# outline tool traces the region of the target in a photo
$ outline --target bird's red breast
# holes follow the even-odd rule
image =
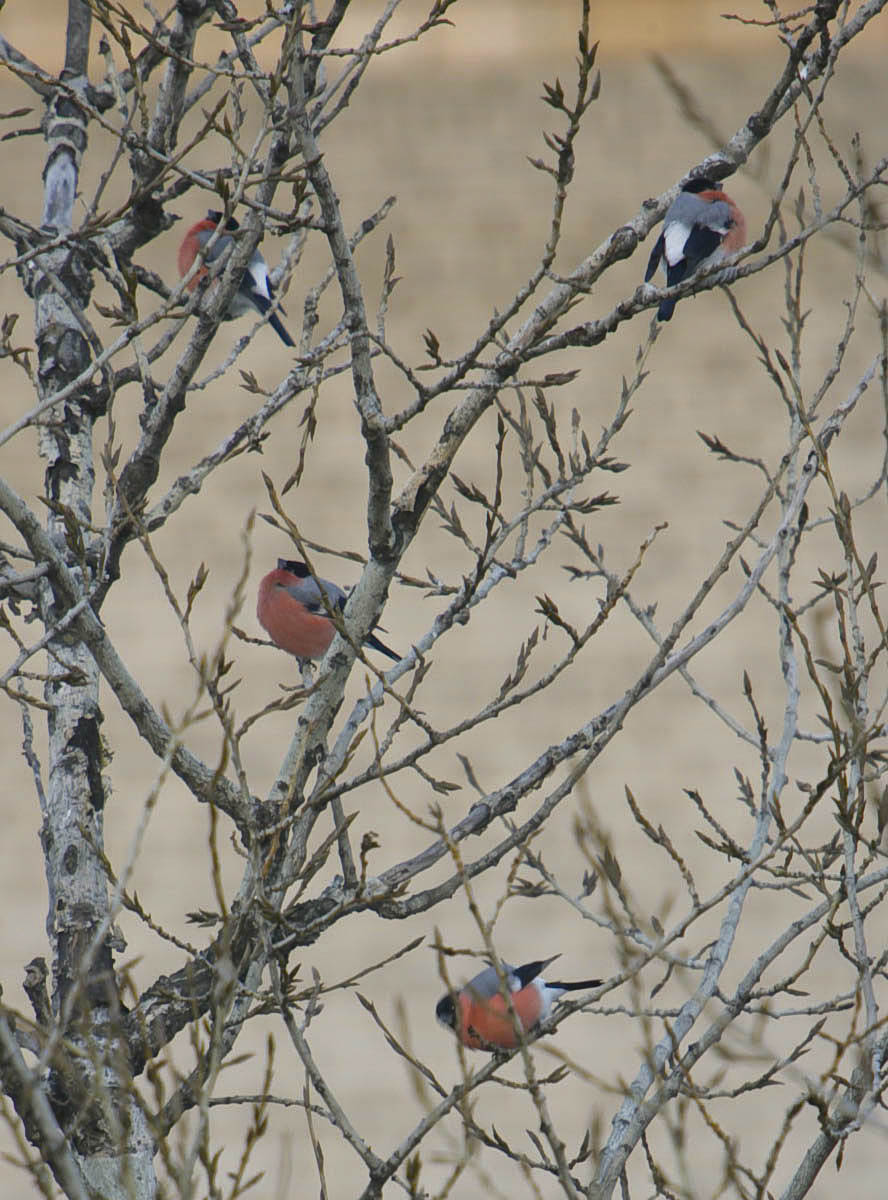
[[[288,586],[299,585],[299,578],[277,567],[264,577],[258,587],[257,618],[272,640],[278,647],[299,658],[321,658],[329,647],[336,629],[328,616],[313,613],[287,590]]]
[[[743,248],[746,244],[747,232],[745,219],[742,212],[730,196],[721,189],[704,190],[698,194],[700,199],[709,203],[722,202],[728,205],[731,212],[732,224],[722,240],[720,249],[724,257],[728,257]]]
[[[463,1043],[471,1049],[490,1049],[494,1047],[513,1050],[518,1044],[515,1027],[504,998],[500,993],[486,998],[473,993],[470,986],[459,992],[459,1026],[458,1035]],[[511,1002],[525,1032],[530,1032],[542,1016],[542,998],[536,984],[532,982],[520,990],[511,994]]]
[[[179,247],[177,261],[180,277],[184,277],[191,268],[201,247],[201,234],[214,232],[217,224],[210,219],[204,218],[191,227]],[[204,264],[187,285],[187,291],[193,291],[200,281],[207,273],[207,268]]]

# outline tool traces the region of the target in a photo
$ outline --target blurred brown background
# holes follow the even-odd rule
[[[579,4],[466,0],[451,12],[456,25],[378,60],[323,146],[350,228],[393,193],[399,201],[386,227],[365,243],[358,258],[371,307],[379,293],[387,232],[395,238],[399,283],[389,313],[388,335],[402,357],[422,362],[422,333],[432,327],[447,357],[461,352],[534,269],[547,234],[551,190],[526,159],[545,153],[541,133],[560,127],[540,98],[542,80],[572,82]],[[635,593],[666,629],[725,545],[724,519],[744,520],[760,489],[752,471],[716,463],[694,431],[717,433],[734,449],[776,462],[784,442],[785,414],[719,292],[682,304],[651,355],[651,372],[615,451],[633,469],[597,483],[621,494],[623,504],[589,520],[591,538],[607,546],[612,569],[626,568],[656,521],[669,522],[636,581]],[[783,61],[771,33],[721,19],[722,0],[624,0],[592,6],[604,87],[585,124],[556,270],[566,273],[652,195],[665,189],[712,148],[684,124],[649,56],[663,53],[727,138],[760,104]],[[627,815],[622,791],[628,784],[652,820],[665,822],[706,889],[725,882],[724,866],[702,855],[683,788],[698,788],[743,839],[746,826],[735,800],[734,766],[758,779],[758,765],[674,679],[630,721],[582,787],[628,876],[641,913],[676,914],[684,900]],[[180,596],[201,560],[211,571],[194,619],[197,642],[211,653],[242,558],[242,532],[251,510],[268,511],[261,471],[281,485],[295,466],[303,404],[299,400],[277,420],[262,455],[243,455],[214,476],[154,543]],[[450,639],[423,698],[426,713],[442,726],[497,688],[536,623],[534,596],[546,590],[581,625],[595,610],[598,591],[570,588],[560,565],[578,561],[566,545]],[[554,696],[462,743],[484,788],[499,787],[528,756],[623,694],[652,650],[637,626],[619,613]],[[355,1125],[381,1155],[393,1148],[419,1118],[412,1085],[353,996],[336,992],[312,1029],[314,1051]],[[21,756],[18,710],[7,702],[2,725],[6,803],[0,862],[4,901],[0,972],[6,1003],[23,1005],[22,964],[46,950],[39,808]],[[322,395],[319,430],[302,486],[286,499],[304,534],[327,545],[364,550],[365,474],[357,420],[344,381]],[[207,815],[175,780],[166,782],[135,871],[134,886],[155,920],[200,943],[181,914],[214,903],[206,856]],[[181,715],[195,690],[178,631],[145,556],[133,547],[104,616],[116,644],[155,704]],[[610,937],[550,900],[507,904],[496,933],[501,953],[516,960],[562,951],[565,978],[616,970]],[[695,666],[695,673],[747,724],[739,683],[747,668],[774,732],[782,706],[773,619],[757,608]],[[407,929],[367,916],[344,923],[302,958],[330,983],[438,925],[447,943],[478,948],[478,938],[459,898]],[[832,133],[844,150],[858,128],[871,160],[884,152],[886,21],[844,57],[826,109]],[[456,1080],[454,1049],[433,1018],[440,987],[432,953],[425,947],[362,985],[387,1020],[403,997],[414,1043],[446,1083]],[[546,369],[583,368],[579,381],[559,397],[565,415],[576,406],[591,437],[607,422],[648,326],[639,318],[594,351],[561,356]],[[157,766],[108,698],[105,732],[114,754],[106,835],[113,862],[124,862]],[[821,240],[809,255],[806,383],[814,388],[831,360],[855,266],[848,251]],[[163,466],[167,483],[208,452],[255,404],[235,370],[193,395]],[[615,1088],[636,1072],[641,1035],[627,1018],[579,1015],[558,1032],[558,1046]],[[258,1160],[269,1173],[255,1195],[296,1197],[316,1190],[313,1161],[298,1109],[277,1111]],[[63,4],[10,2],[2,12],[3,33],[25,53],[54,70],[63,55]],[[269,650],[235,643],[238,713],[255,711],[296,678],[293,664]],[[0,204],[38,219],[43,145],[34,137],[5,144]],[[767,212],[770,183],[779,176],[790,131],[787,125],[729,184],[756,235]],[[850,489],[873,478],[881,454],[875,405],[869,402],[852,417],[835,454]],[[620,1097],[571,1080],[553,1092],[552,1109],[571,1148],[596,1114],[607,1129]],[[372,870],[397,861],[420,843],[379,791],[365,792],[356,828],[382,835]],[[866,1200],[883,1196],[884,1128],[853,1138],[842,1172],[844,1194]],[[783,277],[779,268],[740,284],[735,293],[756,329],[779,346]],[[262,793],[279,767],[294,719],[283,715],[261,724],[244,747],[253,790]],[[567,802],[537,845],[568,890],[577,890],[585,865],[571,835],[575,803]],[[422,577],[428,564],[452,582],[470,567],[431,517],[404,562],[404,572]],[[441,604],[395,587],[383,620],[392,645],[406,647],[427,628]],[[179,953],[123,918],[138,987],[180,964]],[[571,314],[579,320],[599,317],[642,279],[649,243]],[[33,500],[43,487],[31,431],[0,450],[0,471]],[[289,367],[286,351],[266,328],[238,363],[272,389]],[[257,580],[289,545],[260,520],[256,523],[248,603],[238,623],[257,636],[252,600]],[[363,1179],[357,1160],[323,1129],[331,1195],[350,1196]],[[152,266],[173,281],[177,239],[208,203],[196,194],[176,207],[184,221],[151,249]],[[315,236],[288,295],[288,325],[298,331],[302,292],[327,265],[326,245]],[[212,1135],[232,1168],[246,1120],[238,1109],[215,1109]],[[861,339],[832,394],[836,402],[875,349],[873,314],[860,310]],[[221,1092],[258,1090],[264,1029],[242,1037],[260,1057],[222,1077]],[[489,437],[467,443],[455,466],[460,477],[483,484],[489,477]],[[301,1096],[304,1075],[278,1032],[276,1093]],[[772,1133],[758,1102],[739,1148],[759,1167]],[[11,272],[0,277],[0,311],[20,311],[19,340],[30,338],[31,314]],[[714,1194],[720,1158],[710,1138],[700,1138],[695,1194]],[[33,403],[18,374],[5,362],[0,370],[9,421]],[[754,948],[774,917],[753,895],[744,924],[744,945]],[[534,1116],[517,1096],[492,1119],[518,1137]],[[444,406],[402,440],[415,460],[427,450]],[[115,419],[127,447],[141,398],[131,391],[118,398]],[[96,134],[84,164],[84,195],[105,166],[108,143]],[[0,1193],[9,1198],[32,1194],[25,1176],[0,1162]],[[7,71],[0,76],[3,112],[32,100]],[[389,412],[408,397],[392,370],[378,374]],[[215,757],[217,733],[207,721],[187,738],[194,750]],[[870,551],[884,544],[884,507],[861,524]],[[432,760],[439,775],[463,783],[453,746]],[[381,7],[367,0],[354,4],[353,29],[361,31]],[[433,798],[405,779],[398,796],[421,810]],[[224,327],[202,378],[243,328]],[[405,30],[428,6],[408,0],[396,28]],[[444,803],[454,820],[472,801],[466,788]],[[431,1182],[441,1177],[430,1159],[445,1146],[440,1139],[422,1150]],[[329,574],[348,584],[357,568],[328,559]],[[815,516],[825,515],[826,491],[816,483],[809,498]],[[225,885],[236,888],[240,862],[229,853]],[[834,1195],[831,1164],[812,1196]],[[500,876],[478,890],[487,905],[503,883]],[[478,1180],[469,1173],[453,1194],[472,1196]],[[718,593],[722,603],[739,585],[734,572]],[[736,10],[762,18],[765,6],[746,2]],[[194,161],[212,165],[216,148],[207,144]],[[793,1097],[783,1087],[772,1111],[780,1114]],[[126,194],[123,175],[109,195]]]

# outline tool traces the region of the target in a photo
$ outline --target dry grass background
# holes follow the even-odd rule
[[[446,354],[457,353],[534,268],[545,237],[550,199],[545,181],[526,161],[542,152],[541,131],[556,127],[539,98],[542,79],[571,79],[578,5],[466,1],[456,26],[374,64],[350,109],[333,129],[324,149],[351,227],[393,193],[399,199],[390,221],[401,278],[391,309],[388,334],[404,356],[418,358],[425,327],[434,329]],[[610,547],[611,566],[627,565],[656,521],[670,522],[639,576],[636,592],[667,627],[725,542],[724,518],[743,518],[759,485],[749,472],[717,464],[694,431],[717,432],[730,445],[772,459],[782,444],[784,415],[720,294],[682,304],[655,348],[647,380],[617,451],[633,469],[608,483],[624,502],[591,521],[592,537]],[[781,62],[769,35],[722,21],[715,0],[628,0],[593,6],[604,88],[586,123],[558,266],[565,271],[710,149],[681,120],[648,56],[664,52],[728,136],[759,103]],[[733,767],[758,778],[756,757],[737,747],[676,681],[632,717],[587,781],[582,797],[562,807],[539,847],[572,887],[585,867],[572,836],[573,811],[590,802],[616,850],[643,913],[678,905],[677,885],[651,860],[622,800],[626,784],[655,821],[664,820],[708,887],[723,882],[723,867],[702,856],[682,788],[700,789],[729,824],[737,818]],[[251,510],[267,511],[261,471],[282,483],[294,466],[301,403],[279,417],[262,456],[244,455],[218,474],[155,542],[180,595],[201,560],[211,571],[194,623],[199,644],[212,650],[243,555],[242,532]],[[634,625],[617,616],[552,701],[479,733],[467,747],[482,786],[496,788],[526,756],[621,695],[650,650]],[[335,993],[313,1028],[316,1054],[354,1122],[379,1154],[394,1146],[418,1117],[413,1087],[352,995]],[[21,757],[18,713],[7,703],[1,728],[6,800],[0,853],[3,905],[0,973],[6,1002],[23,1005],[22,964],[46,950],[39,810]],[[455,632],[424,699],[439,724],[460,714],[466,694],[496,686],[510,667],[518,644],[536,624],[534,594],[547,590],[577,621],[593,609],[595,597],[568,586],[559,564],[576,560],[565,547],[537,577],[511,586],[507,603]],[[328,390],[304,482],[287,503],[305,534],[328,545],[363,550],[365,475],[355,413],[345,384]],[[135,888],[156,920],[199,941],[181,913],[214,904],[206,857],[207,815],[175,781],[166,782],[135,872]],[[155,703],[181,714],[194,690],[178,633],[145,556],[132,548],[103,617],[125,660]],[[500,951],[513,959],[562,951],[565,976],[612,971],[610,939],[548,900],[509,903],[497,925]],[[437,922],[452,945],[479,945],[459,897],[429,918],[404,928],[367,916],[346,922],[302,958],[330,981],[376,959]],[[749,670],[773,729],[781,716],[774,626],[761,611],[749,615],[699,663],[697,674],[741,716],[740,674]],[[454,1049],[433,1018],[440,987],[431,952],[423,948],[363,985],[386,1019],[402,997],[415,1043],[444,1081],[455,1079]],[[828,107],[832,130],[843,145],[857,128],[876,156],[885,122],[885,20],[879,37],[846,55]],[[559,402],[579,408],[591,435],[606,422],[648,326],[641,318],[594,351],[563,355],[556,368],[582,367],[580,379]],[[157,768],[109,698],[105,731],[114,752],[107,844],[116,863],[125,855]],[[171,445],[163,476],[169,481],[208,451],[254,403],[234,374],[194,394]],[[806,380],[816,381],[832,358],[833,336],[854,271],[850,254],[822,241],[810,257]],[[556,1044],[615,1089],[635,1072],[641,1034],[623,1017],[578,1015],[560,1030]],[[256,1195],[294,1197],[317,1192],[313,1163],[298,1110],[276,1112],[259,1160],[269,1173]],[[2,15],[5,36],[46,66],[56,66],[62,54],[61,4],[11,3]],[[287,659],[260,647],[235,645],[241,715],[266,703],[295,672]],[[39,211],[42,145],[33,139],[7,143],[0,193],[4,206]],[[843,1194],[863,1200],[884,1196],[884,1128],[854,1138],[840,1178]],[[572,1147],[596,1114],[607,1125],[619,1097],[571,1080],[554,1091],[553,1108]],[[379,791],[363,795],[357,827],[383,835],[375,866],[399,860],[415,842]],[[738,285],[737,296],[756,327],[779,345],[783,276],[774,271]],[[730,183],[755,233],[767,211],[768,195],[754,174],[780,171],[783,134]],[[292,718],[262,724],[246,748],[253,790],[268,788],[285,749]],[[881,453],[873,404],[853,416],[835,453],[869,480]],[[404,561],[404,571],[419,576],[428,562],[452,579],[468,568],[431,518]],[[428,625],[435,608],[395,587],[384,620],[392,645],[405,646]],[[138,986],[179,965],[179,955],[124,919]],[[647,245],[606,279],[575,315],[591,320],[637,284],[646,263]],[[0,471],[32,499],[42,488],[31,432],[0,450]],[[289,366],[284,347],[265,329],[240,363],[272,388]],[[362,1178],[355,1157],[323,1132],[332,1196],[350,1196]],[[234,1165],[246,1115],[223,1108],[211,1117],[224,1168]],[[252,538],[251,588],[287,543],[260,520]],[[242,1038],[260,1057],[222,1077],[222,1090],[252,1091],[260,1084],[263,1028]],[[289,324],[297,327],[302,287],[326,266],[326,247],[318,236],[290,290]],[[759,1105],[740,1132],[740,1152],[759,1161],[774,1126]],[[699,1196],[715,1194],[720,1159],[712,1139],[701,1138],[693,1183]],[[371,299],[377,295],[384,261],[384,232],[365,243],[358,260]],[[490,442],[477,437],[459,456],[455,469],[465,479],[487,480]],[[524,1101],[498,1092],[497,1126],[519,1130],[535,1121]],[[12,420],[32,401],[8,363],[0,366],[6,414]],[[301,1095],[302,1068],[281,1043],[275,1091]],[[766,905],[752,897],[744,927],[745,945],[755,946],[772,919]],[[9,273],[0,278],[0,311],[22,311],[20,330],[30,328],[27,306]],[[172,280],[180,227],[151,248],[153,266]],[[7,1163],[0,1163],[0,1195],[30,1196],[31,1185]],[[139,398],[121,396],[116,415],[124,439],[132,433]],[[413,456],[423,455],[440,412],[404,440]],[[188,735],[194,749],[213,757],[218,739],[208,723]],[[397,377],[381,370],[385,404],[394,410],[406,397]],[[0,110],[23,103],[17,82],[0,74]],[[104,164],[102,138],[94,138],[84,174],[94,180]],[[434,760],[442,776],[463,779],[452,752]],[[837,1187],[831,1165],[812,1194],[823,1200]],[[195,196],[177,207],[187,222],[206,204]],[[330,559],[329,572],[349,583],[356,569]],[[226,852],[226,884],[236,886],[239,860]],[[811,510],[825,512],[826,490],[815,484]],[[255,635],[252,595],[239,623]],[[470,800],[465,790],[446,801],[456,815]],[[472,1196],[480,1184],[469,1175],[454,1194]],[[357,29],[377,5],[355,4]],[[222,329],[217,360],[240,327]],[[405,782],[403,797],[422,806],[423,793]],[[841,375],[847,383],[862,363],[862,351]],[[870,550],[885,538],[869,518]],[[789,1089],[780,1089],[774,1113],[790,1102]]]

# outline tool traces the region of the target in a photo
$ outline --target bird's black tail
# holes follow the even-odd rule
[[[548,981],[548,987],[562,989],[566,991],[581,990],[594,988],[602,985],[604,981],[600,979],[593,979],[589,980],[569,982],[559,981]]]
[[[377,637],[373,633],[369,633],[364,640],[364,644],[386,655],[395,662],[400,662],[402,657],[401,655],[395,652],[388,647]]]
[[[669,287],[676,285],[684,279],[688,273],[688,261],[685,257],[677,263],[666,266],[666,282]],[[658,321],[669,321],[673,314],[677,301],[676,299],[663,300],[658,309]]]
[[[295,343],[282,323],[275,312],[271,312],[269,319],[269,323],[287,347],[294,347]]]
[[[251,295],[252,301],[264,317],[267,314],[269,323],[287,347],[294,347],[295,343],[280,320],[276,312],[271,310],[273,304],[270,300],[254,289]]]

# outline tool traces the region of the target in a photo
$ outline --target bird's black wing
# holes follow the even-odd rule
[[[654,246],[652,250],[644,278],[645,282],[649,282],[656,270],[665,251],[665,239],[664,234],[661,234]]]
[[[684,247],[684,258],[685,268],[680,279],[686,274],[691,273],[720,246],[723,236],[723,231],[697,224],[693,226]]]
[[[543,970],[561,955],[557,954],[547,959],[534,961],[517,967],[509,967],[504,963],[504,967],[508,973],[514,975],[519,982],[519,990],[541,974]]]

